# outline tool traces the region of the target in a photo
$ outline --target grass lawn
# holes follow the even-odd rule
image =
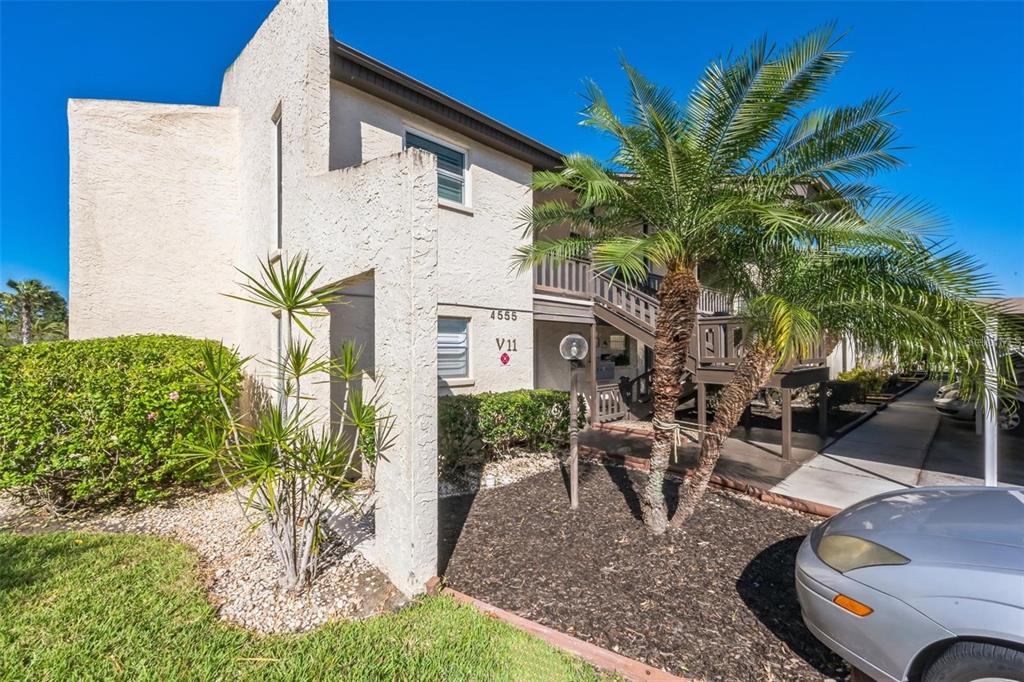
[[[331,624],[308,634],[260,637],[216,620],[198,579],[196,554],[181,544],[153,537],[79,533],[59,533],[25,536],[0,533],[0,679],[66,680],[71,679],[208,680],[220,679],[469,680],[568,680],[600,678],[593,669],[522,632],[443,597],[425,598],[399,613],[361,622]]]

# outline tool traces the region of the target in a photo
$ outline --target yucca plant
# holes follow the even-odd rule
[[[376,393],[365,397],[361,389],[360,350],[350,341],[344,342],[337,359],[315,354],[308,319],[328,314],[324,306],[340,302],[335,287],[316,287],[320,270],[310,271],[305,254],[292,260],[262,261],[259,275],[244,274],[243,294],[231,297],[267,308],[281,317],[285,332],[280,357],[262,360],[266,398],[249,399],[248,411],[241,410],[236,377],[253,366],[253,358],[240,358],[218,346],[205,348],[196,374],[199,382],[217,391],[222,407],[222,417],[206,425],[202,438],[192,442],[181,455],[213,468],[232,489],[252,527],[260,529],[274,548],[282,566],[282,585],[289,590],[300,589],[315,577],[325,534],[322,522],[326,510],[343,506],[356,507],[353,487],[361,475],[363,483],[371,481],[374,464],[388,446],[391,421]],[[312,382],[342,382],[344,399],[333,406],[333,424],[325,424],[325,416],[314,411],[305,390]]]
[[[649,478],[640,496],[645,524],[657,534],[669,525],[662,489],[672,445],[672,432],[664,427],[674,421],[691,338],[696,325],[701,275],[707,272],[735,273],[759,266],[753,255],[774,252],[806,253],[823,248],[857,248],[919,251],[930,216],[916,202],[892,197],[868,181],[874,174],[900,167],[896,130],[892,120],[894,96],[885,92],[850,107],[810,108],[846,60],[832,27],[824,27],[779,50],[762,38],[737,57],[711,61],[683,106],[624,62],[630,95],[627,116],[617,116],[597,85],[588,85],[583,123],[611,137],[616,149],[608,164],[580,154],[564,157],[562,169],[534,174],[533,189],[573,199],[554,198],[536,204],[524,218],[534,241],[521,249],[516,260],[524,270],[544,261],[590,257],[596,270],[632,283],[645,280],[650,265],[664,269],[655,334],[655,358],[652,381],[655,429]],[[748,310],[752,321],[773,307],[749,300]],[[568,228],[574,236],[551,239],[545,234],[551,227]]]

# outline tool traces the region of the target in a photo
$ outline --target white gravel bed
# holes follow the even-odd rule
[[[503,487],[540,473],[559,468],[560,460],[556,454],[544,453],[522,452],[480,465],[469,465],[461,469],[455,474],[439,481],[439,496],[443,498],[474,493],[483,488]]]
[[[310,588],[300,593],[291,593],[278,586],[279,564],[271,545],[262,538],[260,530],[250,531],[231,491],[187,495],[149,507],[129,508],[87,515],[77,514],[55,521],[26,513],[15,501],[8,498],[0,499],[0,528],[11,527],[23,532],[42,532],[50,530],[76,530],[149,534],[173,538],[194,548],[200,556],[200,566],[210,599],[222,619],[262,633],[301,632],[317,627],[329,621],[359,619],[395,610],[406,600],[383,574],[364,559],[357,551],[341,546],[331,548]]]

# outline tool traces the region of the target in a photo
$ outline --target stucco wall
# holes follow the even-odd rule
[[[277,200],[274,111],[281,110],[282,162],[283,249],[285,258],[307,252],[314,267],[322,266],[321,283],[363,280],[373,272],[374,377],[383,390],[394,422],[394,444],[377,468],[376,540],[366,551],[400,588],[410,593],[422,590],[426,580],[436,572],[437,514],[436,448],[436,350],[438,215],[436,204],[436,163],[433,156],[416,150],[381,157],[355,167],[329,171],[330,92],[327,7],[322,0],[280,2],[224,76],[220,103],[239,109],[243,243],[250,264],[274,248]],[[267,356],[273,348],[276,326],[271,316],[253,307],[242,318],[242,343],[246,352]],[[330,316],[314,320],[315,352],[328,354],[339,341],[336,324],[333,340]],[[330,385],[313,386],[314,403],[326,417],[330,411]]]
[[[519,226],[519,216],[532,199],[529,186],[532,170],[529,165],[344,84],[331,81],[331,117],[330,164],[333,169],[351,167],[403,151],[405,130],[413,129],[467,150],[467,208],[459,209],[444,205],[438,207],[438,285],[439,315],[470,319],[470,354],[471,378],[441,382],[440,394],[508,390],[533,386],[532,278],[529,273],[521,275],[511,268],[511,259],[518,247],[527,241]],[[508,351],[510,341],[513,348],[508,365],[500,363],[501,354]],[[516,320],[509,319],[514,311]]]
[[[226,108],[95,100],[68,100],[70,186],[69,190],[70,230],[70,337],[83,338],[142,333],[171,333],[236,342],[238,305],[220,294],[232,280],[240,235],[237,146],[238,110]]]
[[[538,321],[535,326],[535,358],[536,384],[538,388],[554,389],[567,391],[569,387],[569,377],[568,362],[559,354],[559,343],[567,335],[571,333],[581,334],[590,343],[592,325],[544,321]],[[590,375],[589,356],[580,375],[581,389],[586,390]]]

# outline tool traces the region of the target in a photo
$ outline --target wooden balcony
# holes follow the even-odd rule
[[[567,308],[586,311],[591,324],[599,320],[616,328],[652,348],[654,344],[655,325],[660,306],[657,295],[662,279],[650,274],[646,283],[639,286],[630,286],[592,270],[590,263],[583,261],[568,261],[555,265],[547,261],[534,270],[535,316],[539,317],[541,306],[562,305],[551,301],[569,301]],[[736,316],[734,297],[709,288],[702,288],[698,305],[698,315],[687,359],[688,380],[696,385],[698,428],[706,426],[706,398],[708,384],[727,384],[731,379],[744,354],[744,331],[742,320]],[[794,388],[827,381],[829,373],[823,343],[819,343],[808,355],[781,368],[765,383],[766,387],[781,389],[783,406],[782,441],[783,456],[788,459],[792,450],[791,395]],[[598,423],[620,419],[629,414],[630,407],[617,384],[597,384],[593,361],[589,394],[593,422]],[[592,343],[596,346],[596,338],[592,330]]]
[[[723,384],[728,381],[743,356],[743,327],[739,318],[728,316],[700,317],[697,327],[697,332],[691,340],[690,356],[692,364],[702,383]],[[779,369],[766,386],[778,388],[794,388],[828,380],[827,360],[823,341],[819,341],[811,350],[808,357],[793,361]]]
[[[571,260],[556,264],[548,260],[534,268],[534,292],[541,294],[576,299],[593,300],[596,296],[609,301],[614,305],[640,316],[653,327],[652,305],[657,308],[657,293],[661,283],[661,276],[649,274],[646,284],[631,286],[602,274],[595,274],[589,262],[580,260]],[[723,292],[708,288],[702,287],[697,311],[703,315],[727,314],[735,311],[733,298]]]

